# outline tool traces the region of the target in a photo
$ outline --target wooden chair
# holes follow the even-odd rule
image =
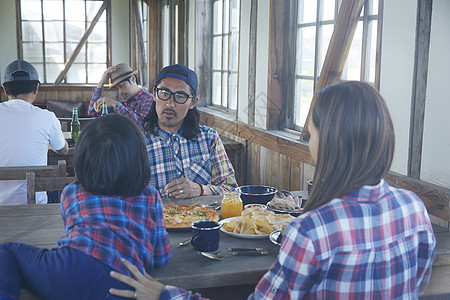
[[[37,177],[62,177],[66,176],[67,171],[66,160],[59,160],[57,165],[37,166],[32,166],[10,167],[0,167],[0,180],[26,180],[26,172],[34,172]]]
[[[60,197],[61,192],[64,188],[64,187],[75,181],[76,181],[76,177],[69,177],[65,176],[55,177],[37,177],[35,172],[26,172],[27,190],[27,204],[36,204],[35,194],[36,192],[45,191],[58,192],[58,200]]]
[[[27,173],[33,173],[30,176],[30,179],[32,175],[39,183],[42,178],[67,178],[67,168],[65,160],[60,160],[57,165],[37,166],[6,167],[0,167],[0,180],[27,180]],[[33,197],[28,197],[29,193],[28,188],[28,182],[27,184],[27,204],[36,203],[34,194]],[[38,191],[42,191],[40,186],[38,186]],[[37,189],[34,187],[35,183],[33,185],[33,189]]]

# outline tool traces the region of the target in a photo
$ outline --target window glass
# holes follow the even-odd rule
[[[21,18],[20,27],[22,34],[21,57],[35,65],[41,65],[40,73],[41,83],[53,83],[63,69],[65,63],[70,58],[92,20],[98,12],[104,1],[74,0],[20,0],[20,14]],[[107,35],[106,14],[104,11],[87,41],[86,45],[82,47],[73,64],[69,69],[63,83],[97,83],[107,65]],[[94,75],[88,79],[86,75],[86,70],[95,68],[100,66],[101,69],[93,71],[93,75],[100,73],[100,76]]]
[[[297,0],[297,31],[295,73],[295,99],[288,106],[288,112],[286,116],[286,123],[288,128],[299,130],[304,126],[314,92],[326,55],[334,28],[334,24],[342,0]],[[368,9],[363,8],[348,55],[341,78],[347,80],[361,80],[375,83],[375,78],[377,42],[377,17],[379,0],[365,0],[364,4]],[[363,33],[366,27],[368,32]],[[368,11],[368,15],[364,15]]]
[[[82,82],[86,80],[86,68],[85,64],[75,63],[74,63],[67,73],[67,83],[75,83]]]
[[[53,63],[64,63],[64,44],[62,43],[56,42],[54,43],[46,43],[45,48],[45,54],[46,62]]]
[[[212,104],[228,111],[235,111],[237,106],[237,92],[239,56],[239,36],[240,0],[213,0],[212,6],[213,12],[213,19],[212,24],[213,28],[212,47],[212,66],[213,70],[212,87]]]
[[[38,42],[42,41],[42,27],[41,22],[37,22],[31,21],[32,22],[27,21],[23,21],[22,24],[22,40],[25,41]]]
[[[57,21],[55,20],[61,21],[65,18],[63,16],[64,12],[63,7],[63,2],[60,0],[43,0],[43,12],[44,20],[53,21]]]
[[[21,16],[22,20],[34,20],[41,21],[42,17],[41,18],[42,12],[41,1],[37,0],[21,0]]]
[[[317,5],[317,1],[305,0],[299,0],[298,3],[298,24],[314,22],[316,22]]]

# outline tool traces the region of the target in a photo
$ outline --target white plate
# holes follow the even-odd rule
[[[281,232],[281,229],[280,229],[278,230],[277,230],[273,232],[269,235],[269,238],[271,242],[277,245],[281,245],[281,243],[277,242],[277,240]]]
[[[224,229],[223,226],[219,229],[224,233],[234,237],[245,239],[263,239],[268,237],[269,235],[270,234],[255,235],[245,234],[241,234],[229,232]],[[242,217],[240,216],[238,217],[233,217],[229,218],[219,221],[220,224],[224,224],[230,222],[231,220],[238,219],[242,219]]]
[[[290,214],[295,217],[297,217],[303,212],[301,211],[287,211],[274,208],[269,205],[270,201],[269,201],[266,206],[267,206],[267,210],[272,211],[276,213],[286,214]]]

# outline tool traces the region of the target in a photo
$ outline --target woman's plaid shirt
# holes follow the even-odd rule
[[[163,197],[167,195],[163,188],[170,182],[183,177],[198,183],[209,186],[215,195],[220,194],[224,191],[237,187],[233,167],[226,153],[219,135],[214,129],[200,125],[200,133],[190,141],[181,136],[182,128],[173,134],[158,127],[154,128],[157,134],[146,135],[146,139],[151,171],[151,185],[155,187]]]
[[[102,261],[114,269],[126,274],[132,275],[120,261],[121,256],[125,258],[141,270],[145,270],[151,273],[154,267],[166,264],[172,256],[172,250],[163,218],[163,206],[159,195],[155,189],[149,185],[144,188],[140,195],[129,197],[92,195],[77,183],[67,186],[63,191],[61,197],[61,210],[66,236],[57,241],[59,247],[67,246],[76,249]]]
[[[303,214],[291,223],[286,230],[277,261],[259,283],[251,299],[349,299],[418,299],[420,294],[424,292],[429,282],[435,246],[435,239],[429,217],[422,201],[412,192],[391,187],[383,179],[377,186],[365,186],[355,192],[330,202],[310,212]]]

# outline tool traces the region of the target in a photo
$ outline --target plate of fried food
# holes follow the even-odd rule
[[[292,221],[296,218],[288,214],[277,214],[271,211],[265,210],[260,207],[250,207],[252,208],[245,209],[239,217],[234,217],[225,219],[219,222],[223,224],[220,230],[226,234],[239,238],[248,239],[261,239],[268,238],[269,235],[276,230],[284,228]]]
[[[300,215],[303,211],[302,206],[302,197],[290,195],[281,198],[277,197],[275,197],[270,201],[267,204],[267,209],[276,213],[289,214],[296,217]]]

